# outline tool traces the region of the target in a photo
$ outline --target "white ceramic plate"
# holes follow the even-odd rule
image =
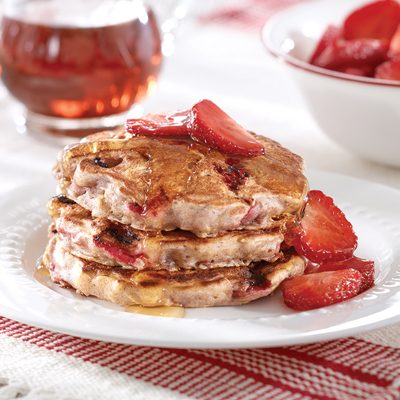
[[[333,196],[352,222],[359,237],[358,255],[376,261],[376,286],[363,294],[345,303],[307,312],[294,312],[284,306],[279,291],[270,297],[244,306],[201,309],[189,309],[183,319],[147,316],[129,313],[117,306],[91,298],[84,298],[66,289],[62,289],[46,280],[39,282],[33,276],[36,261],[43,251],[47,239],[46,232],[48,221],[45,205],[49,197],[54,194],[54,182],[37,182],[13,192],[0,201],[0,314],[9,318],[47,329],[84,337],[131,344],[187,348],[234,348],[288,345],[332,339],[358,333],[400,321],[400,192],[387,187],[355,179],[323,172],[308,173],[312,188],[319,188]]]

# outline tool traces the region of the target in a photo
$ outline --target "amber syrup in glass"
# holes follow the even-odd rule
[[[154,15],[150,10],[144,22],[137,18],[113,25],[87,27],[39,24],[8,17],[3,18],[1,30],[0,49],[0,59],[2,67],[2,78],[10,93],[31,112],[45,116],[72,119],[94,118],[123,113],[135,103],[141,100],[155,83],[159,72],[162,58],[160,36]]]

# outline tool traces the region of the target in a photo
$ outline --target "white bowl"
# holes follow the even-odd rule
[[[262,31],[262,38],[265,45],[270,52],[284,63],[301,92],[315,120],[326,134],[341,146],[362,157],[378,162],[400,167],[400,82],[360,77],[336,72],[310,65],[307,61],[320,37],[329,23],[340,24],[349,12],[367,1],[364,0],[319,0],[305,3],[275,14],[265,25]]]

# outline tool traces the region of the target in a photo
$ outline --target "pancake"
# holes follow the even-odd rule
[[[42,260],[42,267],[49,269],[52,280],[66,287],[72,287],[79,293],[86,296],[93,296],[116,303],[123,306],[141,305],[150,307],[155,306],[167,306],[202,307],[244,304],[268,295],[274,291],[284,279],[304,273],[304,261],[301,257],[294,255],[287,255],[285,259],[274,263],[261,262],[242,267],[218,268],[204,270],[156,271],[135,271],[113,267],[85,260],[75,256],[63,248],[56,234],[50,240]]]
[[[281,256],[280,247],[283,240],[283,234],[278,231],[271,232],[263,231],[242,231],[228,232],[209,238],[200,238],[189,232],[178,230],[166,232],[146,232],[103,218],[93,218],[90,212],[65,197],[59,196],[52,199],[48,205],[48,210],[53,220],[53,224],[50,229],[56,231],[63,247],[74,255],[84,259],[111,266],[120,266],[131,269],[165,269],[169,270],[186,269],[201,269],[248,265],[253,262],[263,260],[271,262],[276,260]]]
[[[229,156],[207,146],[184,139],[141,137],[127,138],[121,133],[109,131],[97,134],[81,143],[67,147],[60,155],[55,172],[61,192],[91,212],[94,217],[105,218],[129,225],[136,229],[156,232],[180,229],[192,232],[199,237],[215,236],[224,231],[283,229],[289,221],[297,218],[303,207],[308,184],[303,174],[303,163],[302,159],[272,140],[261,136],[256,139],[265,146],[265,155],[253,157]]]

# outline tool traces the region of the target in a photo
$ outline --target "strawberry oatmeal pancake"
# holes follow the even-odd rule
[[[48,209],[52,220],[49,230],[49,241],[40,267],[48,270],[53,281],[86,296],[95,296],[121,305],[202,307],[243,304],[267,296],[281,285],[284,303],[295,310],[308,310],[344,301],[370,288],[374,283],[374,263],[354,256],[358,241],[351,224],[330,197],[317,190],[311,190],[303,173],[303,160],[273,140],[247,131],[210,100],[202,100],[187,110],[168,114],[150,114],[140,119],[128,120],[124,128],[96,133],[62,151],[54,170],[60,194],[49,201]]]

